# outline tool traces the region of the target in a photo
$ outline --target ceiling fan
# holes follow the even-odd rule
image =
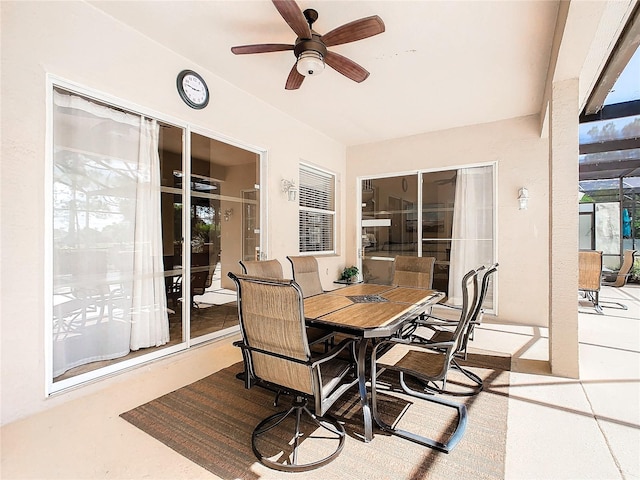
[[[385,31],[385,27],[381,18],[376,15],[353,21],[336,28],[323,35],[319,34],[312,29],[312,24],[319,18],[316,10],[306,9],[303,13],[294,0],[272,0],[275,7],[297,36],[295,44],[275,44],[271,43],[237,46],[231,48],[232,54],[251,54],[293,50],[296,60],[290,72],[285,85],[285,89],[290,90],[299,89],[306,76],[316,76],[324,70],[325,63],[346,77],[356,82],[362,82],[369,76],[369,72],[353,61],[341,55],[327,50],[328,47],[349,43],[376,35]]]

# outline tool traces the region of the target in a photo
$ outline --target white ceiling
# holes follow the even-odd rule
[[[346,145],[355,145],[421,133],[539,113],[541,108],[559,1],[508,1],[360,1],[298,0],[301,10],[312,7],[320,13],[313,30],[323,34],[345,23],[375,14],[383,19],[387,30],[380,35],[329,49],[350,58],[372,73],[362,84],[355,83],[328,67],[321,76],[306,79],[299,90],[285,91],[284,84],[295,59],[291,51],[249,55],[232,55],[231,46],[259,43],[294,43],[296,37],[270,1],[139,1],[91,1],[93,5],[200,66],[205,79],[210,72]],[[211,92],[214,105],[216,92]]]

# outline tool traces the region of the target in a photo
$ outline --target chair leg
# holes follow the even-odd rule
[[[483,380],[477,375],[471,371],[467,369],[461,367],[455,359],[452,360],[452,365],[454,368],[462,373],[469,379],[476,384],[477,387],[472,390],[471,393],[451,393],[452,395],[465,396],[471,395],[475,395],[479,393],[483,390]]]
[[[599,303],[601,307],[608,308],[619,309],[624,310],[628,310],[628,306],[625,305],[619,302],[609,301],[600,301]],[[609,305],[618,305],[616,306],[611,306]]]
[[[465,405],[449,401],[431,394],[426,394],[409,389],[409,395],[428,401],[442,405],[446,407],[455,409],[457,413],[457,423],[454,431],[447,442],[441,442],[406,430],[391,426],[384,422],[379,414],[377,407],[377,386],[374,362],[372,362],[372,385],[371,389],[372,415],[379,427],[395,435],[413,442],[448,454],[459,442],[462,438],[466,429],[467,421],[467,410]],[[400,372],[402,384],[404,381],[401,371]]]
[[[318,417],[309,411],[306,399],[298,397],[289,410],[276,413],[263,420],[257,425],[252,434],[252,449],[257,458],[267,467],[286,472],[299,472],[311,470],[322,466],[334,460],[341,452],[344,446],[346,434],[343,426],[336,420],[328,416]],[[321,427],[331,433],[333,437],[329,438],[325,436],[319,437],[324,440],[337,440],[338,444],[332,453],[322,458],[305,463],[298,463],[298,452],[304,433],[300,431],[301,419],[305,414],[312,420],[313,424]],[[266,434],[284,421],[290,414],[295,414],[295,422],[292,450],[289,454],[284,450],[292,445],[287,445],[282,448],[281,462],[272,460],[259,450],[257,443],[259,437]],[[309,436],[305,441],[313,441]]]
[[[599,297],[599,292],[595,291],[583,291],[583,298],[592,303],[596,312],[596,314],[601,315],[605,315],[600,304]]]

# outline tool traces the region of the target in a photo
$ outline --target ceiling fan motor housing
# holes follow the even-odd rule
[[[320,36],[314,32],[312,32],[312,39],[302,39],[298,38],[294,47],[294,54],[299,61],[303,58],[312,59],[316,61],[305,62],[305,71],[300,73],[304,75],[313,75],[322,72],[324,65],[324,58],[327,52],[327,47],[319,40]]]

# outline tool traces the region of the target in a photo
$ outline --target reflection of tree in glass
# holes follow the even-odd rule
[[[100,156],[92,156],[69,151],[56,152],[54,167],[54,225],[57,246],[77,247],[100,244],[108,245],[123,237],[117,234],[123,231],[123,223],[131,223],[135,210],[135,196],[137,180],[136,169],[125,160]]]
[[[622,132],[624,138],[636,137],[640,136],[640,116],[628,124],[623,127]]]

